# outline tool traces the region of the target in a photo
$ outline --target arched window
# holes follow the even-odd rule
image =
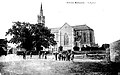
[[[67,34],[65,32],[64,37],[64,45],[69,45],[69,38]]]
[[[92,32],[90,32],[90,42],[94,41],[92,39]]]
[[[86,33],[83,34],[84,39],[84,43],[86,43]]]

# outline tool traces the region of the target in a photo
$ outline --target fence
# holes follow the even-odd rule
[[[76,51],[72,52],[76,55],[80,55],[91,59],[105,59],[106,57],[106,51],[104,50],[99,50],[95,51]]]

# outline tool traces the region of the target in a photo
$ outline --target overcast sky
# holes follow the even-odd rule
[[[110,43],[112,42],[120,39],[120,7],[119,0],[0,0],[0,38],[5,38],[5,32],[13,25],[12,22],[21,21],[19,22],[24,22],[37,23],[37,16],[40,12],[40,6],[42,1],[43,9],[43,13],[45,17],[46,26],[50,28],[60,27],[66,23],[66,22],[70,25],[72,26],[77,25],[81,25],[85,24],[94,29],[96,43],[100,44],[100,45],[104,43]],[[88,3],[91,2],[93,3]],[[78,3],[75,3],[76,2]]]

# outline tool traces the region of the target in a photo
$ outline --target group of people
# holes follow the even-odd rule
[[[55,56],[55,60],[57,60],[62,61],[60,60],[65,61],[70,61],[74,59],[74,55],[73,52],[68,50],[69,51],[61,51],[63,50],[53,53]],[[39,51],[37,52],[39,59],[47,59],[48,52],[44,51]],[[26,56],[28,52],[24,51],[23,54],[23,59],[26,59]],[[32,55],[36,54],[34,53],[36,52],[30,51],[29,54],[30,54],[30,58],[32,58]]]
[[[59,60],[60,62],[60,60],[65,61],[69,61],[74,59],[74,54],[72,53],[68,53],[70,52],[64,53],[61,52],[57,53],[58,52],[54,53],[55,55],[55,60]]]
[[[39,58],[40,59],[42,58],[47,59],[47,52],[38,51],[40,52],[38,52]]]
[[[47,59],[47,52],[45,52],[39,51],[38,53],[39,59]],[[26,59],[27,52],[24,51],[22,54],[23,54],[23,59]],[[31,59],[33,55],[33,52],[31,50],[29,54],[30,56]]]

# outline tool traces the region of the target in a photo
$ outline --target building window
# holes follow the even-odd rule
[[[58,33],[56,33],[56,41],[58,41]]]
[[[86,42],[86,33],[83,33],[84,41],[85,44]]]
[[[92,39],[92,32],[90,32],[90,42],[94,41]]]
[[[76,31],[75,41],[80,41],[82,36],[82,32],[80,31]]]
[[[68,45],[69,43],[69,38],[67,34],[65,32],[64,37],[64,45]]]

